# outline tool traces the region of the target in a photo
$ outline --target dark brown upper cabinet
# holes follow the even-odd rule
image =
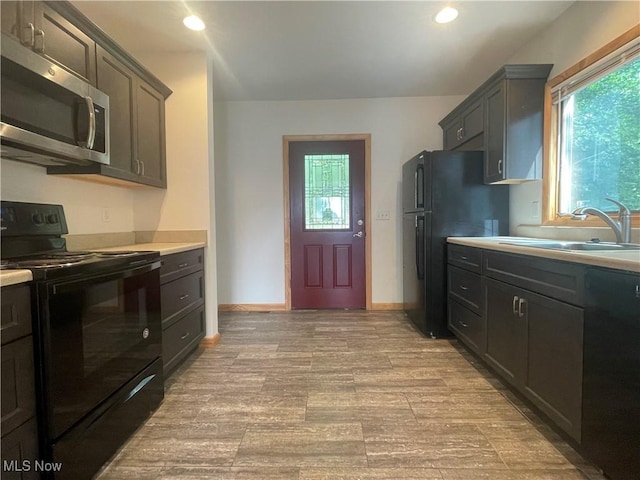
[[[67,175],[81,175],[88,179],[106,183],[132,185],[145,185],[166,188],[165,129],[165,121],[164,96],[135,73],[122,61],[98,45],[97,50],[97,88],[109,95],[110,102],[110,165],[96,164],[88,166],[65,166],[47,167],[48,174]]]
[[[133,187],[138,186],[149,186],[166,188],[165,101],[172,91],[140,64],[86,17],[68,2],[6,2],[2,1],[2,31],[26,45],[22,39],[24,35],[30,36],[30,29],[19,28],[20,20],[33,11],[35,16],[42,15],[42,20],[37,25],[50,25],[47,31],[56,32],[49,35],[45,33],[47,55],[57,55],[59,63],[65,62],[72,67],[65,67],[89,81],[109,96],[110,136],[110,165],[96,164],[84,166],[47,166],[47,173],[53,175],[65,175],[97,182]],[[72,60],[82,56],[78,43],[87,45],[92,54],[83,74],[81,64]],[[66,40],[61,31],[72,32],[67,35],[69,39],[88,39],[82,42]]]
[[[453,112],[444,120],[441,123],[444,135],[444,150],[455,150],[464,145],[469,144],[470,147],[477,144],[477,137],[483,133],[484,125],[484,104],[483,99],[481,96],[464,104],[464,108]],[[461,149],[468,150],[473,148],[463,148]]]
[[[497,183],[512,184],[542,178],[543,115],[544,105],[544,85],[553,65],[546,64],[539,65],[505,65],[477,89],[463,102],[440,122],[443,132],[444,150],[484,150],[484,183],[489,184]]]
[[[1,1],[2,23],[2,32],[23,44],[22,45],[68,71],[94,85],[96,84],[96,58],[95,53],[96,43],[92,38],[60,14],[55,7],[55,3],[49,4],[38,1]]]

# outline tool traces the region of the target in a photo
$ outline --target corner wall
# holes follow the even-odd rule
[[[163,53],[159,54],[137,54],[142,63],[174,92],[165,103],[166,123],[167,189],[147,189],[134,192],[134,226],[136,231],[147,231],[206,230],[208,234],[208,246],[206,252],[206,275],[205,284],[206,292],[207,338],[218,332],[217,313],[217,297],[214,178],[213,151],[210,138],[213,127],[213,110],[209,76],[210,60],[205,53]]]

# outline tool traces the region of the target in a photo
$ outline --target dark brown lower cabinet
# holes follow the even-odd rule
[[[37,432],[34,357],[29,289],[28,285],[17,285],[3,288],[1,294],[1,332],[2,344],[0,352],[1,360],[1,439],[2,467],[0,479],[39,479],[39,474],[35,471],[38,458],[38,441]]]
[[[487,331],[487,344],[485,358],[503,377],[517,388],[541,410],[579,443],[581,436],[582,371],[583,351],[584,309],[491,279],[486,279]]]
[[[163,366],[166,378],[192,353],[196,350],[201,340],[205,335],[205,311],[204,304],[205,300],[204,279],[204,249],[198,249],[164,256],[162,258],[163,265],[161,269],[161,304],[163,333],[162,348]]]

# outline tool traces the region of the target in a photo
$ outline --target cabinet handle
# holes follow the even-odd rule
[[[461,261],[462,260],[466,260],[464,261],[468,260],[468,257],[464,255],[460,256]]]
[[[144,161],[140,161],[142,168],[142,173],[141,173],[143,177],[145,174],[145,166]]]
[[[469,327],[467,326],[469,325],[465,323],[459,320],[460,321],[458,321],[461,326],[465,328]]]
[[[464,127],[461,127],[460,130],[460,138],[461,140],[464,139],[465,135]]]
[[[635,288],[635,294],[636,298],[640,298],[640,285],[636,285]]]
[[[514,316],[517,315],[517,305],[519,298],[516,296],[514,296],[513,299],[512,308],[512,312]]]
[[[184,340],[190,336],[190,332],[187,332],[181,336],[181,340]]]
[[[33,48],[35,44],[35,27],[33,23],[29,22],[28,24],[27,22],[26,28],[29,29],[29,40],[26,42],[21,42],[26,46]]]
[[[39,29],[35,31],[35,37],[36,37],[40,36],[42,40],[41,42],[41,46],[39,47],[36,46],[35,38],[34,37],[34,49],[36,52],[44,54],[45,52],[45,32],[41,29]]]
[[[187,299],[189,296],[189,294],[183,294],[185,295],[181,295],[179,298],[179,300],[182,300],[180,301]]]
[[[186,263],[182,263],[178,265],[178,268],[183,268],[188,266],[190,264]]]
[[[136,174],[139,175],[140,175],[141,168],[140,165],[140,161],[136,159]]]
[[[518,302],[518,314],[519,318],[520,318],[524,317],[525,313],[524,308],[523,308],[526,304],[527,303],[525,299],[521,298],[520,298]]]
[[[501,159],[499,159],[497,163],[498,173],[501,174],[503,173],[503,160]]]
[[[459,288],[464,291],[467,291],[468,289],[469,288],[464,285],[459,285]]]

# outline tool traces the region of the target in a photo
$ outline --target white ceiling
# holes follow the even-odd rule
[[[503,64],[522,46],[537,35],[571,5],[572,1],[472,1],[450,2],[460,10],[459,18],[449,25],[437,25],[432,18],[445,1],[291,1],[73,1],[74,5],[134,55],[149,52],[181,52],[197,50],[211,50],[214,60],[214,96],[219,100],[303,100],[468,94]],[[181,23],[187,12],[198,13],[208,26],[204,32],[190,32]]]

